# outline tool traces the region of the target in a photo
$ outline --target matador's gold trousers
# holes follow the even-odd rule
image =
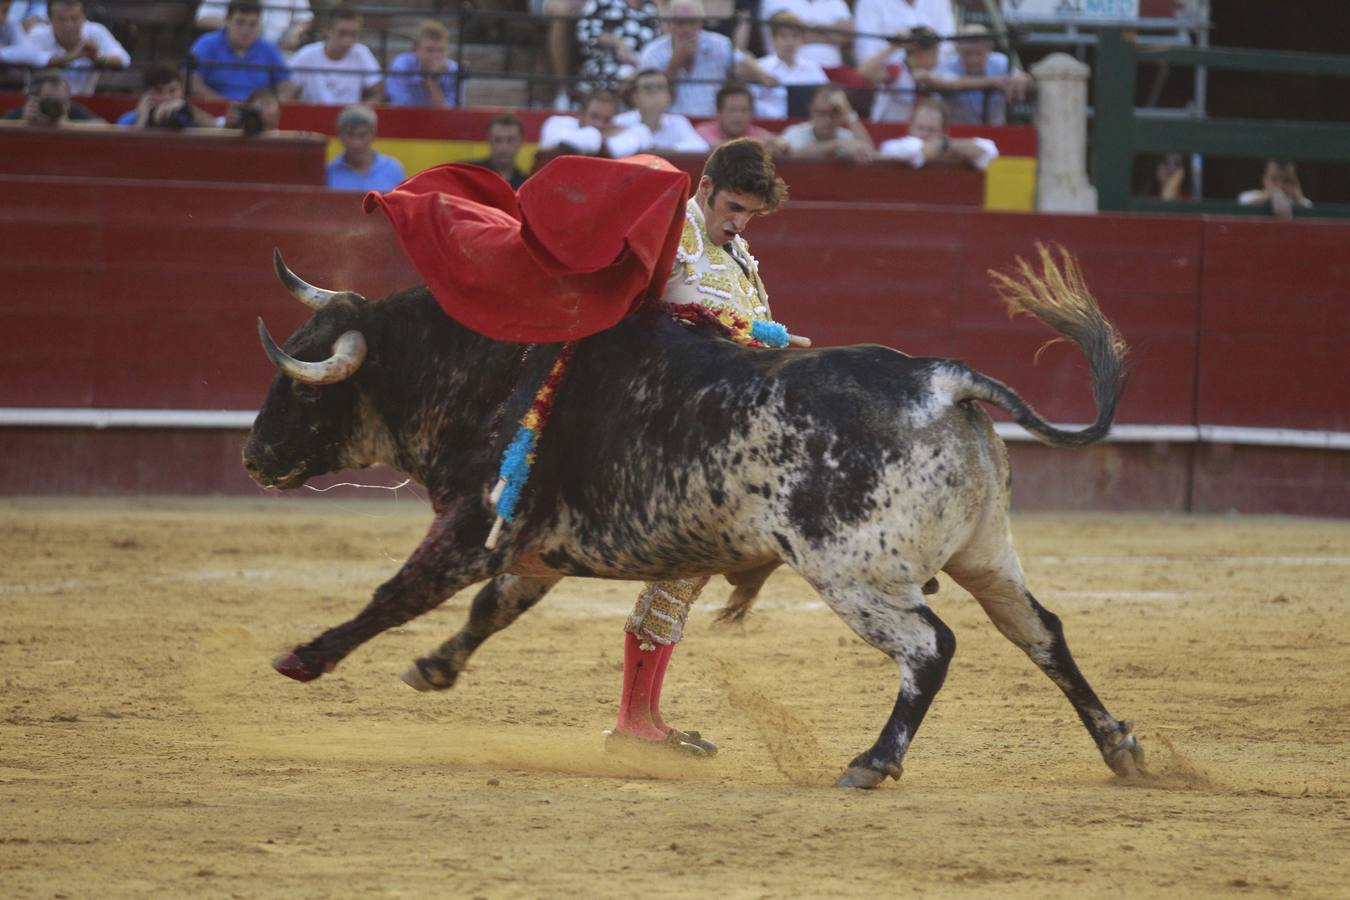
[[[633,612],[625,626],[625,631],[634,634],[640,639],[643,649],[654,649],[655,645],[668,645],[680,642],[690,608],[708,582],[710,578],[706,576],[698,579],[686,579],[649,583],[645,585],[639,596]]]

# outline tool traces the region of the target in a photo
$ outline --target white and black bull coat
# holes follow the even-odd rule
[[[814,350],[754,350],[648,310],[580,343],[562,384],[521,504],[493,550],[483,547],[495,514],[489,498],[501,452],[558,350],[489,341],[448,319],[424,287],[378,300],[310,287],[276,261],[284,285],[317,311],[279,350],[258,321],[265,348],[279,369],[243,451],[246,469],[264,487],[295,488],[317,474],[381,463],[403,471],[427,488],[436,518],[422,544],[358,615],[277,659],[278,671],[302,681],[320,677],[365,640],[428,611],[472,583],[488,578],[460,632],[408,670],[404,680],[422,690],[450,688],[481,641],[508,625],[566,575],[657,581],[723,573],[737,588],[729,612],[742,615],[768,574],[781,563],[794,568],[862,639],[897,661],[900,695],[877,741],[852,761],[838,783],[869,787],[900,773],[903,758],[943,679],[956,646],[953,633],[926,604],[921,587],[942,570],[973,594],[1002,633],[1024,650],[1068,697],[1112,770],[1133,773],[1143,758],[1128,725],[1110,715],[1079,671],[1065,643],[1059,621],[1028,592],[1009,531],[1009,471],[1005,450],[979,400],[1000,406],[1046,444],[1084,445],[1105,436],[1124,382],[1123,345],[1098,310],[1067,255],[1060,267],[1043,249],[1040,275],[1024,265],[1019,280],[1001,279],[1011,305],[1037,316],[1083,348],[1091,365],[1099,418],[1081,433],[1046,425],[1011,389],[951,359],[915,358],[876,345]]]

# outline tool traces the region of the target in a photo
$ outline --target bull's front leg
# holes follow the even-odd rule
[[[519,616],[532,607],[561,579],[557,577],[528,577],[501,574],[489,582],[477,593],[472,603],[468,621],[458,632],[429,655],[417,659],[401,676],[403,681],[419,691],[443,690],[452,687],[460,674],[464,671],[471,655],[490,636],[512,624]]]
[[[377,589],[368,605],[353,619],[329,629],[316,638],[275,659],[272,666],[280,673],[301,682],[311,681],[334,669],[338,663],[362,643],[386,630],[403,624],[436,607],[458,591],[490,574],[490,556],[481,545],[487,526],[480,509],[466,513],[459,506],[437,515],[423,541],[395,575]]]

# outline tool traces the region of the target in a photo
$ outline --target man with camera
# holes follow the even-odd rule
[[[30,126],[47,127],[58,127],[77,123],[102,125],[107,123],[87,108],[71,101],[69,84],[60,70],[44,70],[34,75],[30,82],[28,95],[23,106],[13,108],[0,117],[6,120],[22,120]]]
[[[149,66],[145,72],[145,90],[135,108],[119,118],[115,124],[137,128],[157,128],[180,129],[191,127],[211,127],[215,125],[215,117],[205,111],[191,105],[187,102],[182,77],[176,68],[167,64],[160,63]]]
[[[217,124],[226,128],[239,129],[245,137],[254,137],[279,130],[281,111],[281,104],[277,94],[267,88],[258,88],[241,102],[233,102],[228,105],[225,116],[217,120]]]

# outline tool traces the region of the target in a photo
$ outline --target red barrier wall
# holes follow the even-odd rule
[[[798,203],[755,223],[750,242],[768,277],[776,317],[822,344],[877,342],[928,355],[957,356],[1008,382],[1052,420],[1085,421],[1093,416],[1085,369],[1076,351],[1056,345],[1032,361],[1048,332],[1036,322],[1006,319],[988,283],[987,268],[1006,269],[1037,240],[1059,240],[1079,256],[1089,284],[1132,346],[1133,377],[1119,423],[1241,425],[1346,431],[1350,370],[1339,357],[1350,331],[1344,262],[1335,250],[1350,244],[1350,225],[1335,223],[1257,223],[1156,217],[1001,214],[949,208]],[[361,215],[356,196],[310,188],[0,177],[0,328],[8,347],[0,357],[0,407],[255,409],[273,373],[257,345],[253,318],[262,314],[279,340],[308,314],[277,285],[270,269],[271,248],[280,245],[296,272],[318,284],[377,296],[418,282],[381,217]],[[1016,499],[1022,508],[1239,509],[1350,515],[1346,453],[1114,443],[1079,454],[1015,445]],[[249,489],[236,464],[240,434],[0,428],[0,493]]]
[[[238,182],[244,180],[261,183],[324,186],[327,139],[317,135],[287,132],[251,138],[216,130],[169,133],[132,129],[30,128],[18,123],[0,123],[0,174],[169,179],[196,181]]]
[[[1205,223],[1197,414],[1202,422],[1350,431],[1350,227],[1292,228],[1280,222],[1216,220]]]

